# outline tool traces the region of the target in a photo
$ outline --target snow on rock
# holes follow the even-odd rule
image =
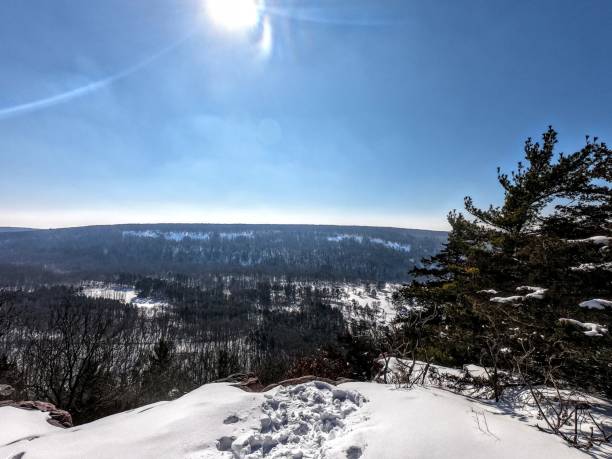
[[[1,446],[27,438],[30,439],[46,434],[65,430],[60,427],[55,426],[46,421],[51,419],[49,413],[36,410],[29,410],[17,408],[9,406],[0,407],[0,451],[2,451]]]
[[[477,293],[488,294],[494,295],[499,293],[497,292],[499,291],[492,289],[485,289],[487,290],[483,290],[477,291]]]
[[[0,412],[0,432],[19,426],[20,431],[5,437],[10,442],[37,432],[38,438],[0,445],[0,458],[52,459],[57,458],[101,459],[110,458],[252,459],[256,458],[327,459],[439,459],[444,458],[469,459],[538,459],[548,457],[559,459],[585,458],[584,453],[567,446],[559,437],[542,432],[493,404],[481,402],[435,388],[416,387],[411,390],[397,389],[392,385],[369,383],[346,383],[336,387],[320,382],[278,387],[266,393],[249,393],[225,383],[208,384],[172,402],[160,402],[69,429],[55,429],[43,419],[22,421],[21,415],[41,416],[45,414],[16,410]]]
[[[541,287],[523,286],[519,286],[516,290],[520,292],[521,291],[527,291],[532,292],[525,295],[525,298],[542,299],[543,299],[548,289],[543,288]]]
[[[517,303],[523,300],[525,298],[522,296],[510,296],[508,297],[494,297],[490,299],[490,301],[500,303]]]
[[[535,299],[539,300],[544,299],[545,295],[548,290],[544,288],[540,287],[526,286],[520,286],[516,288],[516,291],[521,292],[532,292],[525,295],[517,295],[506,297],[494,297],[490,299],[490,301],[500,303],[519,303],[527,299]]]
[[[577,266],[569,268],[573,271],[584,272],[590,272],[598,270],[612,271],[612,262],[606,262],[602,263],[583,263]]]
[[[584,301],[579,304],[580,307],[591,309],[600,309],[600,310],[604,309],[608,307],[612,308],[612,301],[603,299],[593,299],[585,301]]]
[[[565,318],[561,318],[557,320],[564,325],[570,325],[585,330],[584,333],[586,336],[595,337],[601,337],[608,332],[607,328],[599,324],[593,323],[584,323],[574,319]]]

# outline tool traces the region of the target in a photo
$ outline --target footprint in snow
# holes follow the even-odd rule
[[[326,442],[340,436],[347,431],[347,418],[359,409],[367,400],[357,392],[345,390],[323,382],[315,382],[280,388],[274,395],[266,394],[266,401],[261,405],[262,414],[257,428],[250,432],[242,433],[236,436],[226,436],[217,440],[217,450],[231,452],[234,459],[248,459],[267,458],[274,459],[287,458],[292,459],[323,458]],[[346,450],[346,459],[359,459],[362,454],[362,448],[352,446]],[[233,414],[224,420],[226,424],[238,422],[239,418]]]

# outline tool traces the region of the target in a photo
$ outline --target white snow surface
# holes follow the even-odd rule
[[[527,291],[532,292],[525,295],[525,298],[542,299],[543,299],[548,289],[542,288],[543,287],[523,286],[519,286],[516,290],[520,292],[521,291]]]
[[[337,302],[332,301],[332,303],[340,307],[346,320],[350,320],[354,318],[348,311],[348,307],[354,304],[361,308],[370,308],[375,320],[381,324],[390,323],[396,316],[396,310],[393,301],[393,294],[401,285],[397,284],[386,283],[384,289],[376,291],[376,296],[372,296],[371,293],[366,290],[363,285],[355,284],[339,284],[333,288],[339,288],[342,292],[342,298]]]
[[[424,362],[417,360],[413,362],[408,359],[401,359],[394,357],[377,359],[381,369],[375,380],[379,382],[384,382],[386,372],[386,379],[388,383],[401,384],[411,367],[413,367],[412,376],[415,377],[423,372],[428,365]],[[475,364],[465,364],[461,370],[433,364],[429,364],[428,373],[424,382],[428,384],[438,385],[437,377],[441,375],[459,378],[469,375],[473,378],[479,378],[487,381],[492,370]]]
[[[258,427],[237,436],[226,437],[225,444],[231,450],[227,457],[244,458],[261,458],[265,457],[278,458],[329,457],[334,449],[331,441],[350,431],[351,426],[364,420],[359,414],[359,409],[365,402],[364,398],[356,391],[342,389],[323,382],[316,382],[277,389],[274,394],[265,394],[266,399],[261,408],[263,412]],[[217,449],[226,449],[220,446],[223,440],[218,442]]]
[[[120,301],[126,304],[131,304],[139,308],[151,310],[164,308],[170,306],[167,302],[158,300],[151,298],[138,298],[138,293],[133,287],[117,285],[108,285],[101,283],[90,282],[91,283],[82,288],[82,294],[88,297],[110,299]]]
[[[595,337],[601,337],[608,332],[607,328],[599,324],[593,323],[584,323],[574,319],[565,318],[561,318],[557,320],[562,324],[571,325],[583,329],[586,336]]]
[[[48,413],[43,412],[36,410],[29,410],[5,406],[7,407],[0,407],[0,451],[2,446],[22,439],[51,433],[61,431],[62,428],[51,425],[46,421],[50,418]]]
[[[27,459],[178,458],[199,459],[224,458],[381,459],[422,459],[461,458],[480,459],[549,458],[564,459],[589,457],[583,453],[566,445],[559,437],[542,432],[531,425],[505,413],[502,408],[431,387],[416,387],[411,390],[398,389],[391,385],[370,383],[348,383],[335,387],[318,382],[280,388],[265,393],[248,393],[224,383],[208,384],[174,401],[157,403],[65,430],[38,426],[46,424],[41,412],[39,422],[23,422],[21,410],[13,409],[0,412],[0,433],[18,424],[22,430],[8,437],[10,442],[38,431],[39,438],[8,444],[0,442],[0,458],[23,457]]]
[[[426,363],[418,360],[414,361],[407,359],[401,359],[396,357],[378,358],[378,363],[381,369],[375,378],[375,381],[382,383],[384,382],[396,384],[401,384],[411,367],[413,376],[422,374],[426,367]],[[465,371],[457,369],[445,367],[433,364],[430,364],[429,371],[427,378],[426,383],[434,383],[436,375],[443,375],[455,377],[461,377],[465,375]]]
[[[584,301],[579,304],[580,307],[591,309],[600,309],[600,310],[604,309],[608,307],[612,308],[612,301],[603,299],[593,299],[585,301]]]
[[[117,300],[127,304],[131,303],[135,299],[137,298],[138,294],[133,287],[110,285],[99,283],[92,283],[82,288],[82,294],[88,297],[95,298],[100,298]]]
[[[539,300],[544,299],[546,293],[548,289],[540,287],[526,286],[520,286],[516,288],[516,291],[521,292],[531,292],[524,295],[517,295],[506,297],[494,297],[490,299],[491,302],[504,303],[519,303],[527,299],[535,299]],[[481,291],[477,293],[489,293],[495,291],[493,290],[489,291]]]
[[[490,299],[490,301],[500,303],[516,303],[521,301],[525,298],[522,296],[510,296],[508,297],[494,297]]]

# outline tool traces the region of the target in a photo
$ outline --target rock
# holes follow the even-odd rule
[[[0,384],[0,397],[8,397],[12,395],[15,391],[15,389],[11,386],[7,384]]]
[[[248,392],[261,392],[263,388],[263,386],[259,381],[257,377],[252,377],[236,385],[238,387]]]
[[[257,377],[252,373],[236,373],[224,378],[220,379],[212,382],[219,383],[234,383],[233,385],[245,391],[250,392],[259,392],[263,389],[263,385],[259,381]]]
[[[223,436],[217,440],[217,442],[216,446],[219,451],[229,451],[231,448],[232,444],[236,438],[237,437],[231,436]]]
[[[54,405],[52,403],[39,401],[6,401],[4,402],[0,402],[0,406],[10,406],[21,409],[32,410],[36,410],[49,413],[50,419],[47,420],[48,423],[55,426],[65,428],[73,427],[73,421],[70,413],[64,410],[59,409]]]
[[[50,412],[51,421],[47,421],[53,425],[57,425],[60,427],[68,428],[73,426],[72,418],[70,413],[64,410],[57,409]]]
[[[235,373],[223,378],[213,381],[215,383],[240,383],[245,381],[251,378],[253,378],[256,376],[252,373]]]
[[[236,423],[240,421],[240,419],[237,415],[233,414],[224,419],[223,423],[226,424],[231,424]]]

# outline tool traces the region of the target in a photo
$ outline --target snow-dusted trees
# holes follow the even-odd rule
[[[612,200],[611,183],[612,155],[605,143],[587,138],[584,148],[574,153],[554,155],[557,133],[550,127],[539,144],[529,139],[525,144],[525,160],[510,175],[498,172],[498,180],[504,192],[503,204],[482,209],[477,207],[471,198],[465,198],[466,215],[453,211],[448,218],[452,228],[447,245],[440,254],[424,261],[424,267],[412,272],[421,279],[400,290],[399,298],[403,303],[418,304],[418,310],[439,308],[438,318],[427,325],[430,339],[421,341],[439,362],[456,365],[477,362],[490,369],[489,381],[498,396],[503,388],[505,375],[520,367],[521,373],[533,383],[557,382],[612,396],[612,340],[608,331],[612,320],[612,250],[608,247],[612,241]],[[409,307],[404,322],[409,325],[412,313]]]

